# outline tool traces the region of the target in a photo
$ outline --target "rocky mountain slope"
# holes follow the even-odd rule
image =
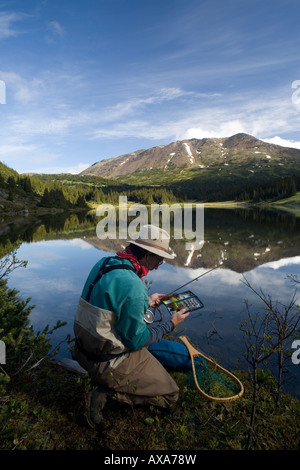
[[[104,160],[95,163],[90,167],[82,172],[81,175],[92,175],[113,178],[131,174],[137,171],[142,172],[154,170],[160,170],[164,172],[176,169],[184,169],[201,170],[210,168],[214,166],[223,167],[236,167],[240,165],[247,165],[250,172],[260,168],[276,166],[289,166],[300,167],[300,150],[266,143],[247,134],[237,134],[227,138],[215,138],[193,139],[173,142],[167,145],[159,146],[148,149],[137,150],[135,152]]]

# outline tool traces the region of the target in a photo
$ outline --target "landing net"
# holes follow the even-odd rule
[[[188,378],[188,382],[190,386],[195,382],[197,386],[203,394],[212,399],[233,399],[237,398],[241,395],[242,391],[241,385],[237,378],[231,375],[215,363],[204,359],[200,356],[194,356],[192,360],[194,365],[193,370],[187,374]]]

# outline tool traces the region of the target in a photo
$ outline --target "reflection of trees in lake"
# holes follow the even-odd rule
[[[30,221],[26,223],[26,219],[22,218],[16,218],[0,227],[0,256],[4,256],[23,242],[29,243],[44,240],[73,238],[77,238],[94,235],[97,222],[95,215],[86,213],[86,212],[71,213],[49,214]]]
[[[275,228],[280,231],[299,231],[300,227],[300,219],[290,213],[276,210],[240,208],[238,209],[213,209],[205,210],[205,222],[206,226],[211,227],[222,226],[224,229],[227,225],[232,228],[236,227],[239,231],[243,225],[247,229],[250,227],[255,228],[264,233],[268,230]]]
[[[228,268],[238,272],[243,272],[261,264],[287,257],[298,255],[300,224],[300,219],[288,213],[277,211],[242,209],[205,209],[204,216],[204,244],[200,251],[196,246],[194,252],[185,250],[185,240],[172,240],[171,245],[177,256],[171,263],[182,266],[187,264],[193,268],[202,267],[211,268],[222,260]],[[18,226],[17,221],[13,221],[0,228],[0,256],[3,256],[21,243],[64,238],[84,238],[95,246],[105,251],[113,252],[119,250],[122,245],[126,245],[126,240],[113,239],[99,240],[96,235],[96,227],[99,219],[94,212],[87,213],[83,212],[73,213],[49,214],[26,224],[24,218],[22,225]],[[118,213],[116,219],[118,224]]]

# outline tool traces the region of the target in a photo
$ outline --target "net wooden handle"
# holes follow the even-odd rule
[[[192,356],[195,355],[199,355],[200,353],[191,345],[186,336],[180,336],[179,338],[187,348],[189,352]]]

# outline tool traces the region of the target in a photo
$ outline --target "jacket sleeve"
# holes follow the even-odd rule
[[[169,320],[161,324],[155,325],[151,324],[148,329],[149,331],[149,336],[144,346],[148,347],[148,346],[159,341],[163,338],[163,336],[171,332],[174,328],[175,327],[170,318]]]

